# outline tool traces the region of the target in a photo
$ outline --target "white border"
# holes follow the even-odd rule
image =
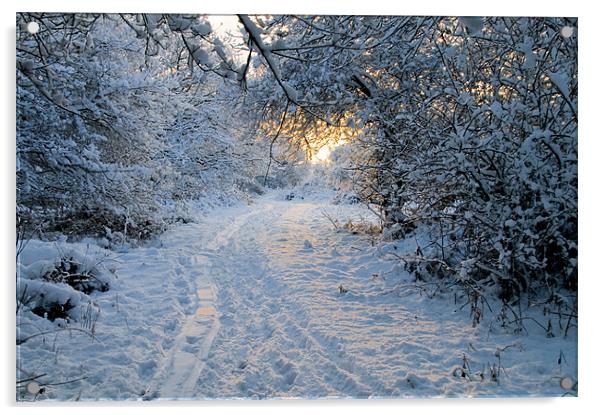
[[[550,16],[574,16],[585,7],[573,2],[555,0],[541,1],[509,0],[502,2],[487,2],[472,0],[457,0],[451,1],[437,0],[406,2],[398,2],[378,0],[307,0],[292,2],[277,0],[266,0],[250,1],[240,0],[204,1],[168,0],[146,0],[142,3],[133,1],[107,0],[95,3],[89,2],[84,3],[80,0],[57,0],[52,2],[39,0],[21,0],[15,8],[19,11],[40,11],[73,12],[77,11],[112,12],[176,12],[222,14],[247,13],[256,14],[266,13],[329,14],[364,14],[368,15],[383,14],[418,15],[487,15]]]
[[[115,0],[102,0],[95,3],[69,0],[47,1],[20,0],[18,4],[1,4],[2,34],[2,92],[2,150],[2,218],[3,264],[6,271],[3,275],[2,359],[1,390],[2,403],[9,412],[56,414],[75,413],[106,414],[108,407],[121,408],[122,404],[106,402],[94,405],[15,406],[14,399],[14,296],[14,248],[15,102],[14,75],[15,53],[15,13],[19,11],[180,12],[217,14],[250,13],[446,15],[492,15],[579,16],[579,117],[581,121],[579,143],[579,256],[580,272],[579,399],[430,400],[394,401],[281,401],[253,402],[245,401],[186,403],[155,403],[151,405],[128,404],[127,411],[134,414],[164,414],[177,405],[177,412],[197,414],[201,411],[243,410],[253,413],[299,413],[341,410],[354,415],[374,410],[383,413],[419,412],[450,414],[471,412],[481,414],[505,414],[509,412],[550,413],[587,413],[599,405],[602,394],[596,387],[602,383],[602,369],[600,365],[600,334],[601,326],[596,303],[600,294],[600,266],[597,260],[602,232],[599,219],[601,206],[599,202],[600,128],[596,121],[600,118],[600,44],[602,37],[598,31],[600,16],[590,2],[566,1],[529,1],[525,0],[485,1],[444,0],[387,2],[379,0],[301,0],[291,4],[280,0],[252,1],[248,0],[194,1],[171,0],[167,1],[149,0],[142,2]]]

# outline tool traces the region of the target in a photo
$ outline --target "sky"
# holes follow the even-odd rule
[[[230,36],[239,37],[241,36],[240,27],[241,27],[238,19],[236,15],[218,15],[216,14],[207,16],[210,24],[216,36],[223,40],[227,40]],[[232,50],[238,62],[243,63],[246,58],[246,48]]]
[[[208,18],[213,30],[215,31],[220,35],[224,35],[230,32],[234,34],[238,34],[239,33],[238,29],[239,25],[237,15],[209,15]]]

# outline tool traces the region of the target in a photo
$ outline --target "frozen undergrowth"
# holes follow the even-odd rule
[[[249,206],[239,206],[215,210],[199,222],[180,225],[148,245],[120,253],[99,250],[116,269],[109,292],[94,291],[88,296],[100,310],[93,339],[83,333],[62,331],[33,338],[17,346],[19,379],[46,374],[36,380],[46,388],[36,399],[86,400],[117,399],[328,397],[559,396],[568,392],[560,387],[561,378],[577,379],[577,346],[575,329],[565,336],[547,338],[546,331],[526,321],[528,332],[514,333],[513,327],[501,328],[497,313],[484,312],[481,323],[473,327],[469,310],[454,302],[452,293],[440,293],[431,298],[428,288],[413,289],[413,279],[398,262],[384,258],[373,236],[334,228],[332,218],[339,223],[369,222],[370,212],[359,205],[331,205],[332,195],[294,189],[295,198],[286,200],[291,191],[273,191]],[[49,245],[31,241],[23,251],[22,262],[47,250]],[[23,312],[22,318],[42,330],[55,329],[57,324]],[[395,244],[398,250],[414,250],[413,240]],[[30,401],[34,397],[19,389],[17,398]]]

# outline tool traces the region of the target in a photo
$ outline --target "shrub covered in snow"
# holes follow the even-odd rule
[[[96,316],[101,312],[94,304],[92,294],[109,290],[113,277],[105,262],[106,256],[100,248],[82,243],[70,244],[63,242],[52,243],[30,239],[17,256],[17,343],[21,343],[45,331],[40,329],[35,330],[41,323],[40,318],[52,322],[51,328],[67,328],[72,320],[85,324],[84,320],[90,318],[91,309]],[[88,325],[88,329],[93,331],[93,325]]]
[[[403,110],[386,122],[395,128],[377,130],[369,148],[381,162],[367,183],[376,188],[389,224],[428,224],[432,238],[423,253],[426,257],[439,259],[449,266],[444,274],[481,286],[493,286],[501,298],[511,302],[521,293],[545,292],[551,299],[559,288],[577,289],[577,78],[576,39],[561,36],[560,31],[567,22],[562,19],[483,19],[483,36],[466,36],[461,21],[441,20],[430,38],[425,38],[411,62],[397,69],[395,75],[401,81],[395,87],[406,91],[396,104]]]

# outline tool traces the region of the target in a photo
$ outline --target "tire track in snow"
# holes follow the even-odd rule
[[[241,226],[239,235],[226,246],[220,268],[220,278],[216,279],[220,298],[219,309],[223,311],[225,332],[221,333],[215,344],[216,348],[207,376],[199,378],[199,394],[210,397],[231,397],[250,396],[261,397],[284,396],[369,396],[374,388],[385,390],[385,385],[363,368],[354,363],[354,358],[347,353],[339,342],[339,337],[320,332],[321,328],[312,323],[305,304],[295,299],[296,293],[290,292],[291,284],[283,278],[283,268],[271,261],[282,254],[295,255],[297,250],[303,247],[303,235],[307,234],[308,222],[316,213],[314,204],[268,203],[263,206],[262,215]],[[306,251],[311,263],[315,253]],[[320,273],[322,264],[316,263],[315,267]],[[274,248],[274,243],[285,251],[280,252]],[[277,265],[278,269],[272,269],[271,265]]]
[[[226,216],[226,225],[219,220],[214,223],[205,223],[198,227],[201,233],[207,224],[212,229],[221,229],[207,244],[201,244],[194,249],[186,249],[184,256],[180,256],[180,263],[183,267],[178,268],[181,274],[175,276],[186,281],[182,274],[188,272],[188,281],[195,285],[196,295],[196,310],[188,316],[176,337],[173,345],[162,360],[147,390],[144,399],[189,399],[195,396],[195,390],[197,382],[205,366],[213,342],[220,328],[219,314],[215,307],[217,295],[211,272],[211,260],[221,261],[219,251],[223,245],[228,243],[233,236],[250,215],[257,214],[257,211],[234,216],[234,219]],[[187,265],[190,269],[186,271]]]

